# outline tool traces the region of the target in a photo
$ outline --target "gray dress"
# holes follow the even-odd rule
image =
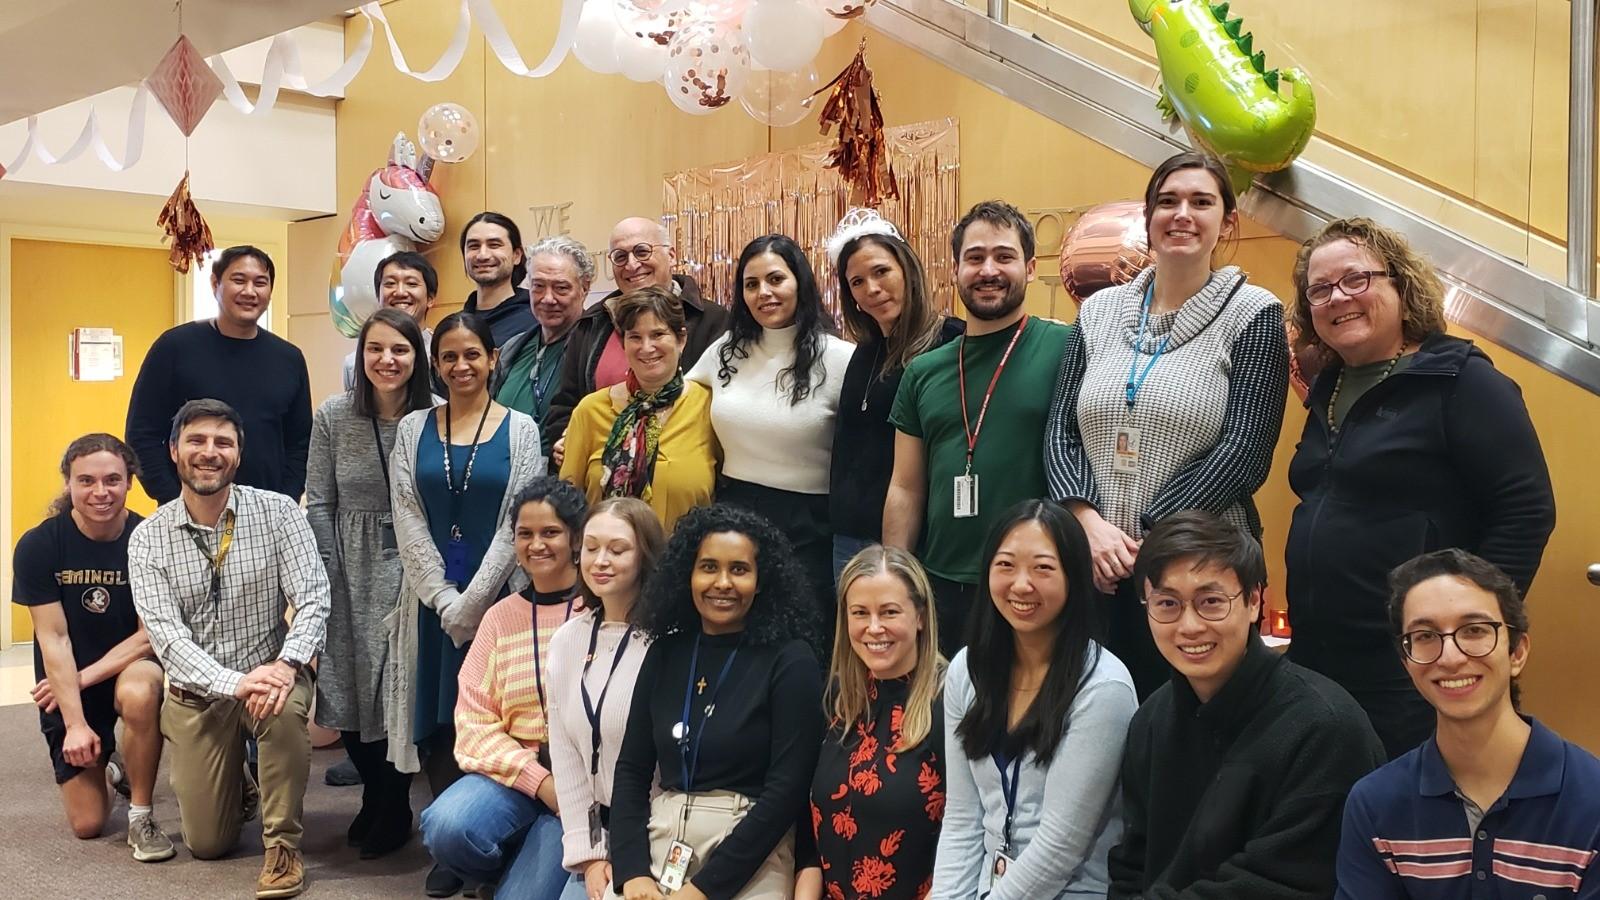
[[[307,514],[331,583],[331,604],[325,649],[318,668],[316,723],[328,728],[360,733],[362,742],[386,738],[383,687],[389,664],[385,617],[397,606],[402,569],[396,548],[384,548],[384,533],[390,518],[390,496],[382,466],[394,445],[397,422],[378,422],[383,454],[375,443],[373,420],[354,414],[352,394],[342,394],[326,400],[314,415],[307,471]]]

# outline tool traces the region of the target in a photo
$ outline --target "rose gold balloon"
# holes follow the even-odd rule
[[[1290,384],[1301,402],[1305,402],[1318,375],[1331,362],[1336,360],[1337,356],[1319,344],[1299,345],[1297,329],[1287,320],[1285,326],[1286,337],[1290,350]]]
[[[1081,303],[1095,292],[1107,287],[1128,282],[1151,263],[1143,215],[1143,201],[1125,200],[1098,205],[1084,212],[1063,237],[1060,255],[1060,269],[1062,284],[1077,303]]]

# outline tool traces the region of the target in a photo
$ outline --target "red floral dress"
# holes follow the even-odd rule
[[[909,685],[905,678],[881,682],[873,679],[868,685],[872,721],[851,724],[841,743],[841,728],[835,725],[824,739],[811,791],[810,828],[815,840],[815,863],[823,869],[824,897],[830,900],[919,900],[928,894],[945,803],[942,699],[935,698],[931,729],[923,743],[908,752],[896,754],[890,750],[899,741],[901,720]],[[808,865],[802,841],[800,865]]]

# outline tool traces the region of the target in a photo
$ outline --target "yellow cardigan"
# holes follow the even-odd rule
[[[688,382],[661,431],[653,477],[644,499],[652,508],[670,534],[678,518],[694,507],[712,503],[720,452],[710,418],[710,391],[700,383]],[[602,452],[619,410],[610,396],[610,386],[586,395],[573,411],[565,436],[565,455],[559,476],[585,490],[591,505],[602,499]]]

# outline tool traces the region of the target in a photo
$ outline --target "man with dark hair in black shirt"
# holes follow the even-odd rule
[[[461,232],[460,247],[466,274],[478,287],[465,300],[464,311],[479,314],[489,325],[497,346],[504,347],[512,338],[533,328],[537,322],[533,314],[529,291],[523,285],[527,275],[527,262],[520,229],[512,219],[498,212],[484,211],[470,218]]]
[[[128,841],[136,860],[154,863],[174,856],[173,843],[154,822],[152,799],[163,743],[159,723],[163,675],[133,604],[128,573],[128,538],[140,517],[126,510],[126,493],[139,470],[131,448],[110,434],[88,434],[70,443],[61,463],[68,490],[52,507],[52,516],[23,535],[15,549],[13,602],[29,609],[35,634],[33,695],[71,829],[80,840],[100,836],[111,809],[106,770],[116,743],[115,725],[121,718],[130,803]]]
[[[1321,900],[1335,893],[1334,865],[1345,799],[1355,782],[1385,761],[1383,748],[1361,708],[1337,683],[1291,662],[1266,647],[1255,630],[1267,581],[1262,547],[1244,528],[1209,512],[1185,511],[1165,517],[1143,540],[1133,571],[1156,645],[1174,673],[1139,709],[1130,725],[1122,772],[1124,833],[1108,856],[1111,900],[1169,900],[1220,896],[1236,900]]]
[[[237,482],[299,499],[304,491],[312,418],[308,372],[302,352],[291,343],[260,328],[258,322],[271,301],[275,272],[271,259],[259,248],[245,245],[226,248],[212,268],[211,282],[219,308],[214,320],[182,324],[168,330],[152,344],[133,387],[126,422],[127,440],[138,456],[147,493],[160,504],[178,498],[181,488],[167,447],[173,415],[189,400],[207,398],[221,399],[240,413],[250,440],[238,470]]]

